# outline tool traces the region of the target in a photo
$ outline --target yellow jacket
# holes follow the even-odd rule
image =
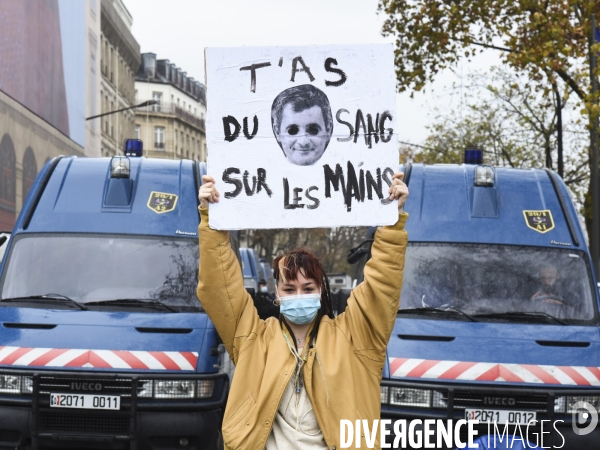
[[[372,248],[372,257],[365,267],[363,282],[353,290],[348,302],[346,311],[333,319],[323,316],[314,348],[309,348],[304,370],[305,387],[328,448],[335,450],[340,449],[340,420],[368,420],[370,429],[374,420],[380,418],[380,384],[387,346],[396,318],[402,284],[407,235],[403,228],[409,214],[402,213],[396,225],[378,228]],[[236,368],[224,417],[222,431],[226,449],[263,450],[267,441],[280,401],[293,373],[296,363],[285,341],[280,322],[275,318],[261,320],[258,316],[251,297],[244,288],[243,279],[239,263],[230,246],[228,232],[209,229],[208,210],[201,208],[201,223],[199,227],[200,263],[197,295],[217,330]],[[363,437],[362,447],[367,448]]]

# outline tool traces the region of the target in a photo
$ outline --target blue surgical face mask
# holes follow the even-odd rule
[[[315,317],[321,306],[320,299],[320,293],[313,294],[308,294],[280,297],[281,304],[280,307],[280,311],[287,320],[297,325],[302,325],[310,323]]]

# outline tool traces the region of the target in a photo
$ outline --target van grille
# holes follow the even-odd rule
[[[547,412],[547,394],[519,394],[508,392],[501,394],[489,394],[477,392],[460,390],[454,391],[454,409],[476,408],[497,409],[515,409],[542,412]],[[489,399],[501,398],[506,399],[514,399],[514,404],[509,404],[499,405],[488,402],[486,402],[486,398]],[[442,391],[442,399],[447,402],[448,393]]]
[[[75,378],[41,375],[39,381],[39,394],[62,393],[75,392],[79,393],[94,394],[118,395],[122,397],[130,398],[132,390],[132,380],[127,378]],[[84,389],[84,384],[93,385],[94,388],[101,387],[98,389]],[[139,383],[138,388],[139,393],[143,388],[143,383]]]
[[[78,433],[95,434],[118,435],[125,436],[129,434],[130,430],[130,417],[127,413],[111,412],[84,412],[86,413],[41,410],[39,417],[39,432],[61,432]]]

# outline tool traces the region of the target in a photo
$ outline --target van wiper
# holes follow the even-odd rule
[[[561,320],[556,317],[546,313],[542,312],[516,312],[505,312],[478,314],[474,315],[474,317],[479,318],[503,318],[526,319],[541,319],[547,322],[552,321],[563,325],[567,325],[567,323]]]
[[[57,303],[70,304],[74,305],[81,310],[88,310],[85,306],[73,300],[66,296],[59,294],[50,293],[43,295],[35,295],[9,298],[1,299],[0,303],[19,303],[17,302],[30,303],[36,302],[43,303]]]
[[[88,305],[105,305],[109,304],[117,306],[128,307],[143,307],[153,309],[162,310],[166,310],[172,312],[177,312],[177,311],[161,302],[153,300],[126,299],[114,299],[112,300],[106,300],[90,302],[85,303]]]
[[[402,309],[398,310],[397,314],[408,314],[415,313],[419,314],[422,313],[427,314],[431,313],[436,314],[461,315],[473,322],[478,321],[473,317],[459,309],[454,307],[445,307],[441,308],[433,307],[419,307],[421,308],[416,308]]]

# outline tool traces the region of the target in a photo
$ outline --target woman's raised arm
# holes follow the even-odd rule
[[[208,225],[208,204],[218,202],[219,196],[213,177],[205,175],[199,192],[201,220],[198,231],[200,259],[197,295],[210,318],[214,324],[233,362],[237,362],[238,354],[243,343],[265,323],[258,316],[252,298],[244,287],[243,277],[238,259],[231,248],[228,231],[212,230]]]
[[[408,188],[403,181],[403,173],[395,173],[393,183],[389,190],[390,199],[397,199],[399,216],[396,225],[382,227],[377,230],[371,250],[372,257],[364,268],[364,281],[354,289],[349,299],[346,311],[336,319],[339,326],[344,327],[351,336],[355,350],[375,359],[379,357],[384,353],[395,322],[397,311],[399,307],[400,293],[402,288],[405,254],[408,238],[404,225],[409,216],[402,210],[408,196]]]

